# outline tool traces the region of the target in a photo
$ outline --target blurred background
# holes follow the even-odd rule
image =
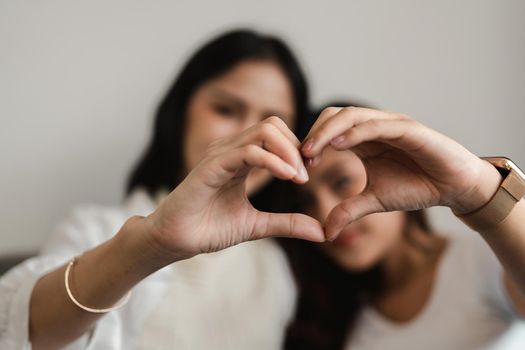
[[[148,139],[155,106],[187,56],[209,38],[233,27],[249,27],[282,36],[297,53],[309,77],[313,102],[319,104],[335,99],[355,99],[384,109],[403,112],[454,138],[478,155],[507,155],[525,168],[523,131],[525,127],[525,1],[451,1],[273,1],[117,1],[3,1],[0,6],[0,257],[34,253],[58,223],[76,205],[84,203],[119,204],[123,198],[125,179]],[[432,209],[432,218],[437,227],[446,231],[466,231],[446,209]]]

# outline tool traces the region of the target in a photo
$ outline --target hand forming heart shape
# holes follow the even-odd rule
[[[281,119],[271,117],[235,136],[215,141],[208,149],[206,156],[168,196],[155,212],[146,218],[147,230],[162,251],[176,259],[187,258],[200,253],[217,251],[245,241],[274,236],[283,236],[318,241],[333,240],[347,224],[365,215],[376,212],[420,209],[436,205],[449,206],[459,213],[473,211],[488,201],[499,184],[499,175],[494,168],[451,139],[403,115],[364,108],[347,107],[339,108],[332,107],[324,110],[314,124],[302,145]],[[364,191],[343,201],[333,209],[323,225],[309,216],[297,213],[281,214],[256,211],[248,200],[245,184],[248,173],[255,167],[268,170],[276,177],[302,184],[309,180],[303,161],[314,168],[322,156],[323,149],[329,146],[341,151],[350,149],[363,161],[367,174],[367,185]]]
[[[365,215],[378,212],[404,210],[416,210],[438,205],[451,207],[457,213],[465,213],[475,210],[489,200],[499,184],[499,176],[494,168],[451,139],[404,115],[363,108],[346,107],[342,108],[331,107],[324,110],[312,127],[301,148],[303,155],[308,159],[306,163],[313,167],[319,162],[323,149],[329,145],[338,150],[350,149],[363,161],[367,174],[367,186],[363,192],[344,201],[334,208],[325,222],[325,232],[328,239],[335,239],[345,225]],[[482,186],[483,180],[492,179],[486,186]]]

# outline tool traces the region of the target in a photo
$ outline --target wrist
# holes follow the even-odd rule
[[[128,262],[130,270],[135,271],[139,278],[144,278],[150,274],[176,261],[176,259],[165,251],[159,244],[152,233],[153,228],[148,221],[146,217],[138,216],[133,216],[128,219],[117,234],[112,240],[114,245],[118,247],[122,261]]]
[[[480,159],[481,165],[477,184],[469,191],[461,195],[461,196],[458,200],[451,208],[453,212],[456,216],[465,216],[477,211],[489,203],[499,189],[502,179],[501,175],[495,167],[487,161]]]

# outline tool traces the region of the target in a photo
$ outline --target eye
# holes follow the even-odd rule
[[[226,104],[220,104],[218,103],[213,105],[213,108],[215,112],[225,117],[237,117],[239,114],[236,108],[233,107]]]
[[[336,179],[332,186],[332,190],[337,193],[347,190],[350,187],[351,183],[351,178],[347,176],[341,176]]]

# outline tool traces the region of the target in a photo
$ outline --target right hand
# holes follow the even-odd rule
[[[218,251],[245,241],[277,236],[297,238],[320,242],[326,240],[322,226],[317,220],[302,214],[282,214],[262,212],[255,209],[249,201],[245,188],[245,181],[251,169],[256,168],[265,169],[281,180],[291,180],[297,183],[305,183],[308,178],[299,149],[300,142],[281,119],[276,117],[270,117],[237,135],[221,139],[212,143],[208,148],[205,156],[200,162],[145,221],[149,233],[161,250],[167,254],[174,260],[186,259],[198,254]]]
[[[349,107],[343,108],[331,107],[324,110],[311,128],[301,152],[308,159],[313,159],[308,163],[313,166],[321,160],[323,150],[328,146],[340,151],[352,150],[361,160],[366,169],[367,183],[366,187],[362,192],[343,201],[333,208],[325,221],[325,235],[334,240],[346,225],[366,215],[379,212],[417,210],[439,205],[449,207],[456,213],[468,213],[480,208],[493,196],[501,181],[501,177],[495,168],[472,153],[456,141],[402,114],[363,108]]]

